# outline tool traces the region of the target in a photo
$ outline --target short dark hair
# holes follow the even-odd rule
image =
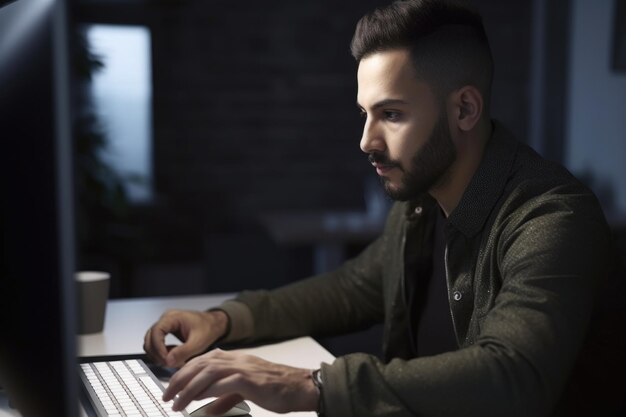
[[[441,99],[445,98],[449,93],[466,85],[473,85],[481,91],[486,109],[488,108],[493,72],[493,61],[489,44],[480,14],[467,6],[443,0],[396,0],[390,5],[377,9],[361,18],[357,25],[351,44],[352,55],[358,62],[372,54],[393,49],[408,48],[411,53],[417,76],[430,84]]]

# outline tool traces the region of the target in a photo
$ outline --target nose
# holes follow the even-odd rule
[[[369,154],[375,151],[380,152],[384,152],[386,147],[383,134],[381,130],[373,120],[369,116],[366,120],[363,130],[362,137],[360,143],[360,147],[362,151]]]

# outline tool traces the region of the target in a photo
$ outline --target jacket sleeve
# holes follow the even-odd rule
[[[474,416],[549,416],[559,400],[584,338],[591,313],[596,282],[606,274],[608,243],[607,227],[596,204],[570,205],[556,197],[515,215],[515,219],[507,218],[497,245],[497,269],[502,275],[502,286],[493,306],[480,321],[481,331],[473,343],[453,352],[409,360],[394,359],[387,363],[365,354],[353,354],[339,358],[331,365],[324,365],[322,371],[325,387],[323,399],[327,417]]]
[[[384,314],[382,280],[382,266],[387,231],[372,243],[357,257],[346,262],[338,269],[332,272],[309,278],[271,291],[244,291],[235,300],[220,307],[233,318],[232,333],[225,341],[249,343],[283,339],[301,336],[327,336],[360,330],[382,321]],[[398,205],[391,210],[398,215],[403,209]]]

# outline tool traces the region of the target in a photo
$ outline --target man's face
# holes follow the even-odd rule
[[[361,60],[358,71],[358,94],[357,101],[366,118],[363,134],[360,145],[362,150],[369,154],[369,158],[383,182],[387,193],[395,200],[409,200],[442,184],[450,167],[456,158],[456,151],[451,136],[445,107],[439,104],[431,88],[423,81],[418,80],[408,51],[401,49],[375,53]]]

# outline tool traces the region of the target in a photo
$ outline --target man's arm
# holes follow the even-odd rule
[[[231,319],[232,331],[223,341],[227,342],[252,342],[276,340],[307,335],[321,336],[337,334],[359,330],[383,320],[383,304],[379,258],[382,252],[382,244],[380,239],[371,244],[358,257],[347,262],[336,271],[309,278],[271,291],[243,291],[234,301],[230,301],[221,306]]]
[[[338,334],[360,330],[382,321],[384,317],[382,268],[388,248],[387,238],[391,234],[396,234],[405,210],[405,204],[395,204],[389,214],[386,226],[382,236],[368,246],[359,256],[346,262],[337,270],[297,282],[272,291],[244,291],[233,301],[225,303],[221,308],[231,317],[231,334],[224,339],[225,342],[253,342],[275,340],[307,335],[321,336]]]
[[[381,277],[381,268],[385,245],[383,236],[370,244],[360,256],[347,262],[338,270],[295,283],[273,291],[242,292],[237,298],[207,312],[193,312],[181,310],[167,311],[145,334],[144,349],[156,362],[173,366],[180,366],[193,356],[205,351],[216,342],[229,343],[243,343],[276,340],[305,335],[329,335],[364,328],[383,319],[383,301]],[[184,343],[168,352],[164,342],[167,333],[175,334]],[[397,220],[402,210],[401,205],[396,205],[392,210],[397,216],[388,216]]]

